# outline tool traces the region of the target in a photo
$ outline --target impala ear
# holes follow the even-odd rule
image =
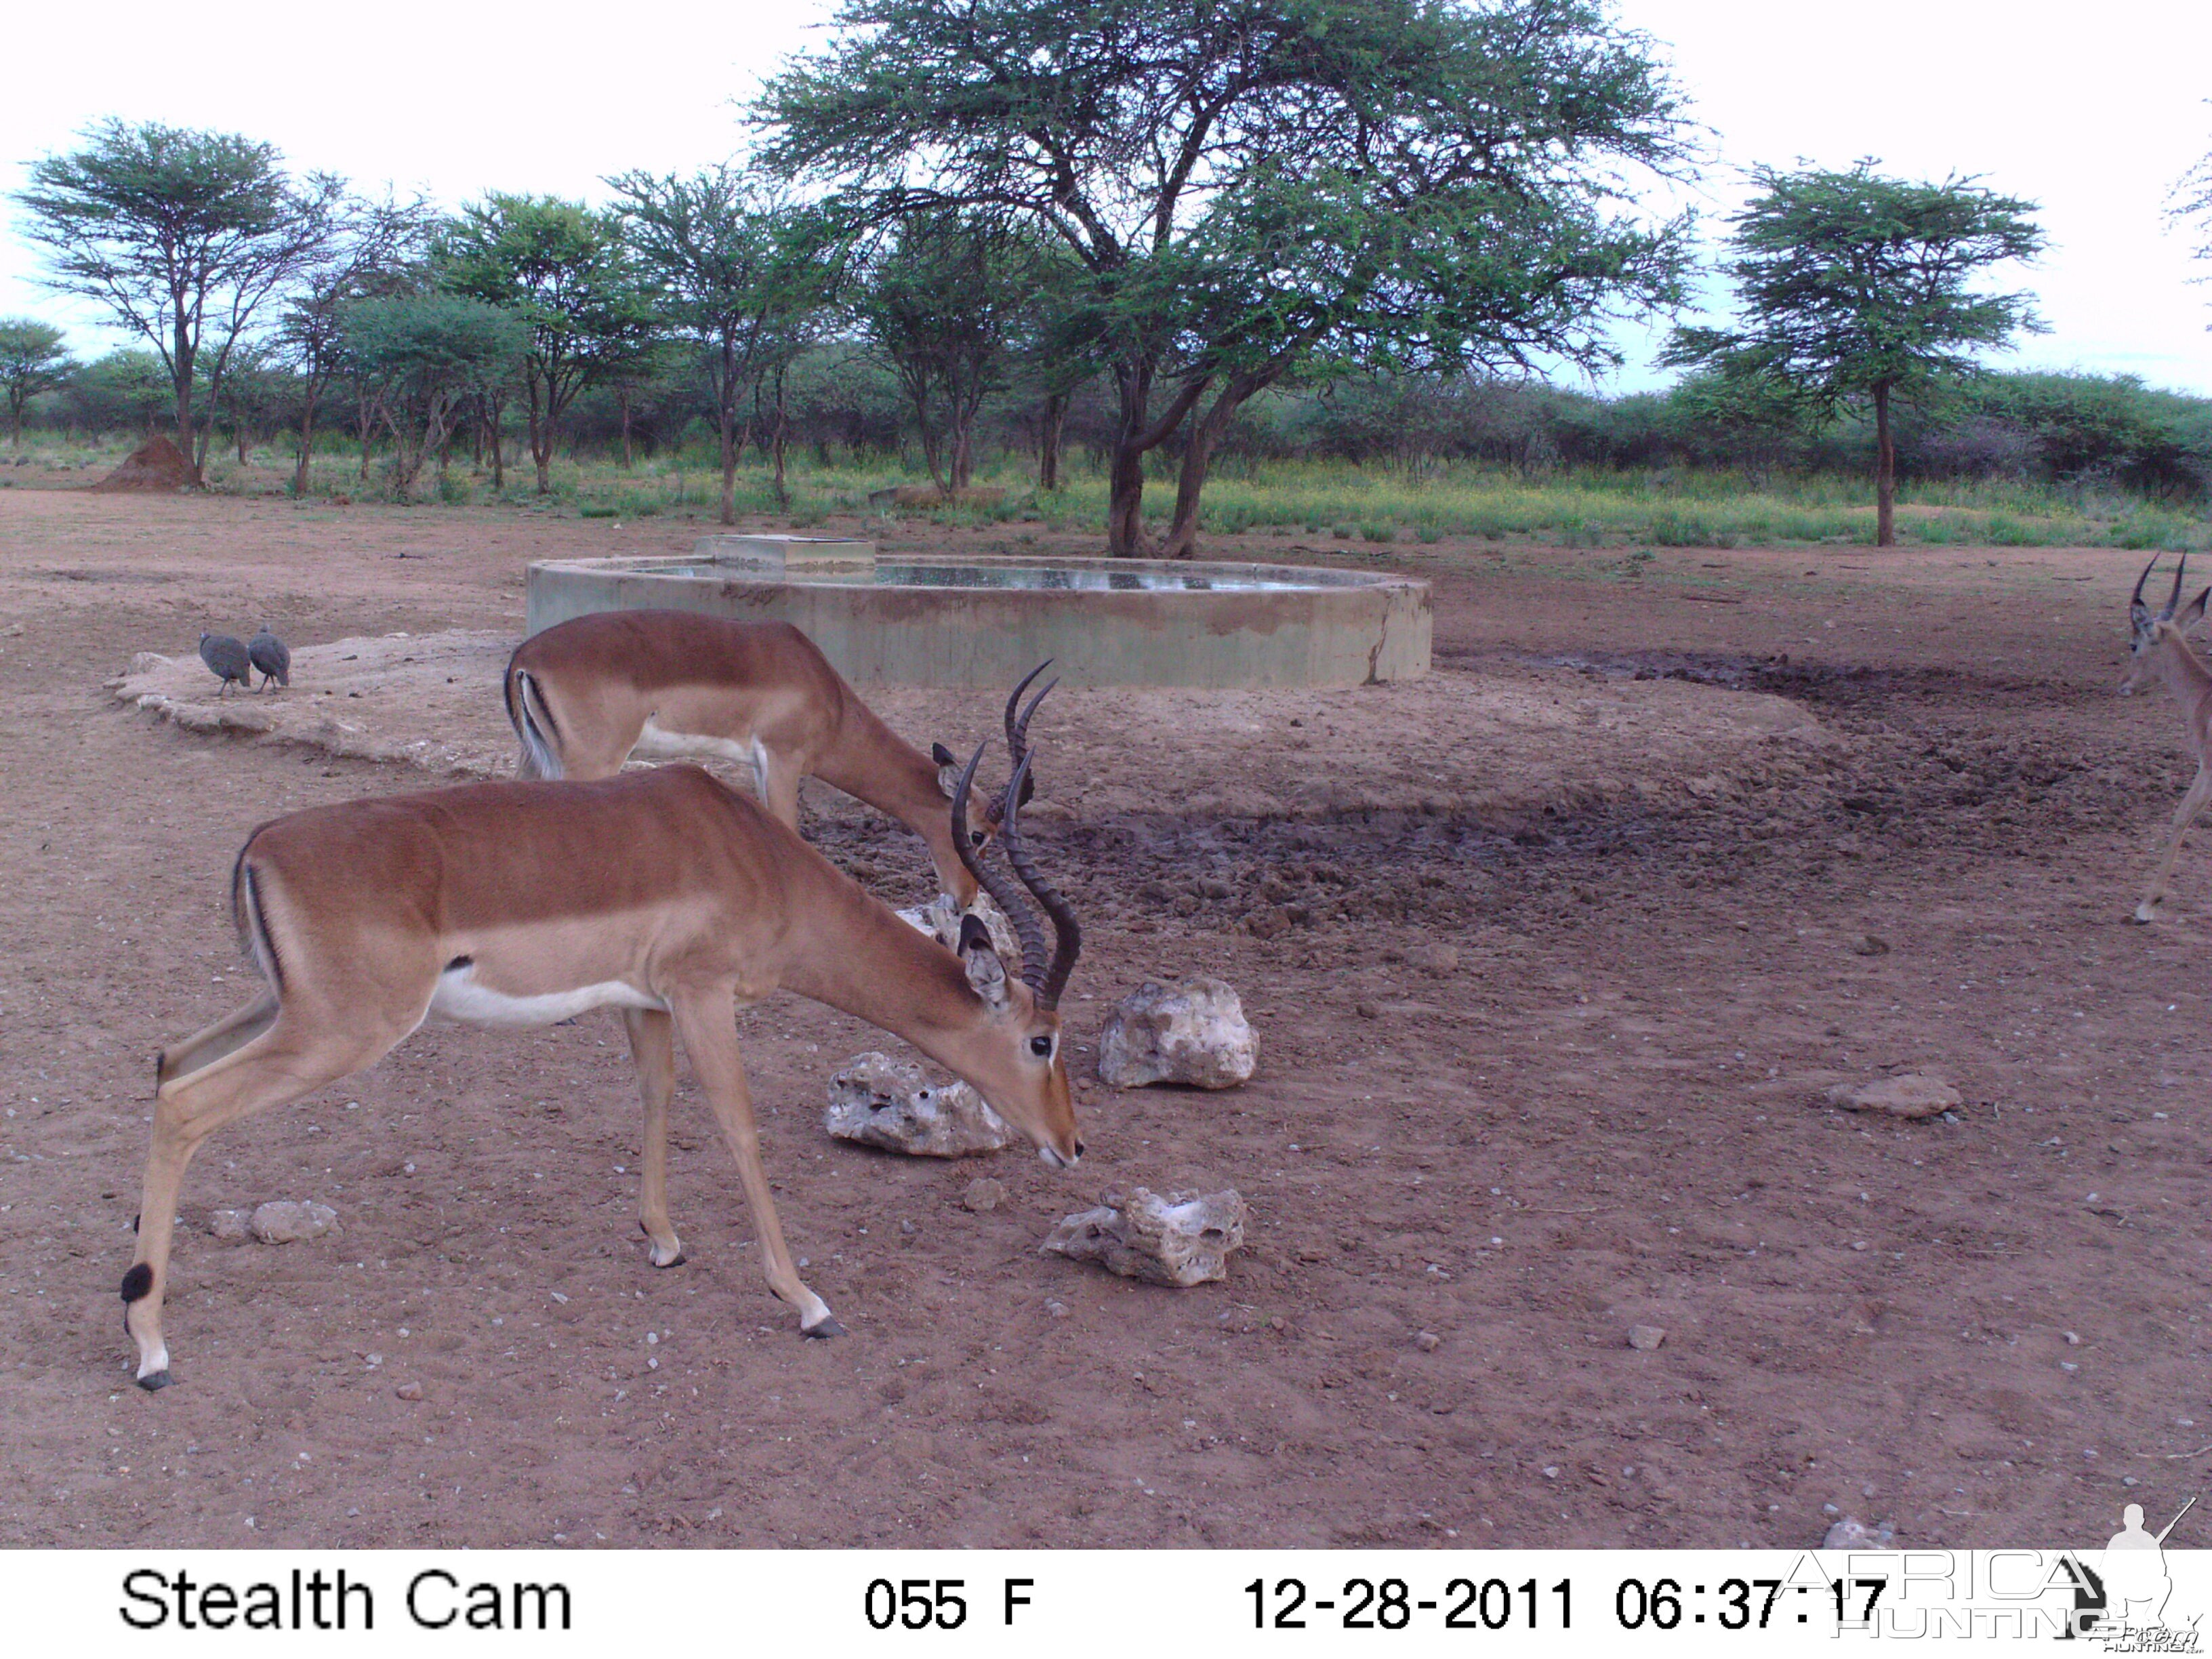
[[[2209,586],[2179,613],[2176,618],[2177,623],[2184,631],[2204,617],[2208,599],[2212,599],[2212,586]]]
[[[988,928],[975,915],[969,913],[963,915],[958,950],[970,988],[994,1011],[1004,1009],[1009,1002],[1006,971],[992,944]]]
[[[949,799],[957,788],[960,768],[954,755],[943,743],[933,743],[932,759],[938,769],[940,788]]]

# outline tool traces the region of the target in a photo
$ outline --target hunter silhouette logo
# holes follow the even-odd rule
[[[2126,1639],[2131,1650],[2141,1646],[2126,1634],[2148,1635],[2155,1632],[2182,1639],[2185,1646],[2159,1641],[2145,1650],[2195,1651],[2197,1629],[2166,1630],[2160,1622],[2172,1587],[2163,1554],[2163,1543],[2198,1501],[2193,1496],[2160,1533],[2154,1534],[2146,1530],[2142,1507],[2130,1503],[2123,1510],[2122,1529],[2107,1542],[2098,1570],[2092,1571],[2083,1563],[2076,1580],[2075,1607],[2070,1633],[2109,1644]]]

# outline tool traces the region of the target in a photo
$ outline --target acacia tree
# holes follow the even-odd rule
[[[0,392],[4,393],[10,423],[12,447],[20,451],[25,408],[31,398],[64,385],[80,367],[66,349],[63,331],[31,318],[0,318]]]
[[[1979,293],[1972,285],[1993,265],[2032,258],[2044,246],[2033,203],[1991,192],[1970,178],[1917,184],[1876,175],[1869,159],[1845,171],[1755,169],[1756,196],[1730,220],[1735,258],[1723,267],[1735,283],[1743,325],[1735,331],[1699,327],[1678,329],[1661,357],[1667,364],[1717,368],[1736,380],[1769,380],[1826,413],[1844,404],[1872,405],[1877,435],[1877,545],[1894,545],[1894,452],[1892,400],[1921,401],[1978,370],[1978,354],[2008,344],[2016,332],[2041,330],[2025,294]]]
[[[755,428],[754,413],[767,404],[777,430],[762,436],[775,452],[777,495],[784,496],[781,416],[783,370],[811,337],[834,287],[836,264],[817,220],[735,168],[720,165],[686,177],[635,172],[610,178],[635,255],[659,289],[659,313],[680,334],[696,343],[717,419],[720,467],[720,522],[734,524],[734,480],[738,461]],[[772,380],[775,395],[765,396],[764,384]]]
[[[403,502],[410,500],[414,483],[427,457],[441,451],[482,386],[507,374],[528,349],[527,330],[517,318],[480,301],[447,295],[366,299],[347,305],[340,314],[338,347],[372,392],[374,410],[392,439],[391,468],[395,493]]]
[[[110,119],[86,132],[81,149],[32,162],[29,187],[14,198],[29,216],[25,235],[48,255],[48,287],[95,301],[158,353],[172,383],[176,441],[200,475],[223,375],[263,306],[321,257],[343,187],[333,176],[313,173],[295,184],[275,147],[234,135]],[[194,394],[204,368],[207,394],[203,412],[195,412]]]
[[[533,198],[493,193],[443,228],[436,248],[441,283],[451,292],[507,310],[528,328],[530,343],[520,374],[526,402],[528,440],[540,495],[550,493],[550,465],[562,419],[578,393],[650,348],[654,325],[648,298],[626,256],[619,216],[550,197]]]
[[[1188,553],[1210,454],[1245,401],[1312,356],[1425,365],[1613,360],[1598,326],[1610,310],[1671,302],[1678,290],[1683,227],[1639,227],[1620,214],[1625,167],[1671,167],[1684,159],[1677,97],[1645,37],[1614,27],[1599,0],[1128,0],[1070,8],[1065,0],[845,0],[829,43],[770,82],[759,111],[769,165],[841,183],[847,211],[878,224],[932,208],[977,207],[1026,217],[1066,246],[1085,273],[1086,326],[1119,399],[1111,465],[1109,550],[1125,556],[1148,550],[1141,519],[1145,458],[1193,419],[1168,551]]]
[[[939,210],[916,215],[897,224],[858,282],[853,305],[867,337],[891,368],[915,413],[927,467],[940,492],[949,494],[968,488],[974,471],[974,431],[983,399],[1005,386],[1023,322],[1040,296],[1040,264],[1034,246],[1000,219],[974,212]]]
[[[308,489],[321,400],[342,367],[338,343],[344,307],[362,299],[398,295],[416,285],[414,271],[424,255],[434,216],[421,198],[404,202],[388,196],[383,202],[349,200],[340,210],[324,258],[304,274],[276,328],[277,349],[296,379],[299,399],[299,444],[291,490],[298,497]],[[363,430],[364,455],[369,435]]]

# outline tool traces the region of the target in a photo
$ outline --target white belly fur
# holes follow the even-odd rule
[[[768,758],[764,745],[756,738],[748,741],[665,730],[648,717],[631,752],[635,757],[659,758],[719,758],[750,767],[755,774],[757,789],[764,794]]]
[[[474,981],[474,966],[448,969],[441,975],[426,1017],[477,1025],[545,1026],[574,1018],[599,1006],[617,1006],[665,1010],[666,1004],[617,980],[564,991],[527,996],[516,996],[494,991]]]

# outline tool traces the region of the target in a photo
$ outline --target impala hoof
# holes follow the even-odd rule
[[[173,1380],[170,1370],[166,1368],[135,1379],[138,1387],[149,1392],[157,1391],[169,1385]]]
[[[847,1331],[833,1316],[824,1318],[811,1327],[803,1328],[803,1334],[809,1339],[825,1340],[845,1335]]]
[[[2140,924],[2150,924],[2157,919],[2154,907],[2147,902],[2138,905],[2131,918],[2134,922]]]
[[[684,1264],[687,1259],[685,1253],[680,1248],[672,1255],[664,1261],[656,1249],[652,1254],[652,1263],[658,1269],[672,1268]]]

